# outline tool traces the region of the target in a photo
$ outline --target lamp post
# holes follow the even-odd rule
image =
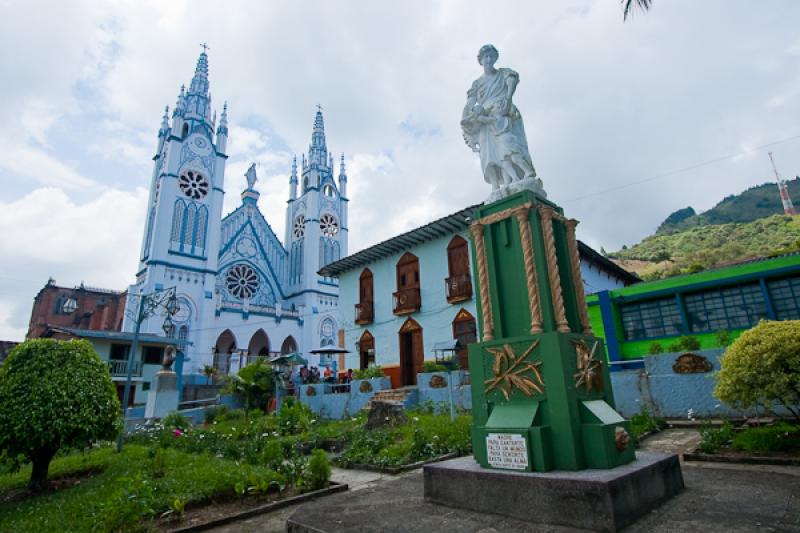
[[[146,295],[140,295],[135,315],[131,317],[134,322],[134,333],[130,351],[127,358],[127,368],[122,409],[123,427],[117,439],[117,453],[122,451],[125,429],[133,370],[133,360],[137,352],[141,324],[147,319],[154,315],[158,310],[163,308],[166,314],[162,329],[168,335],[174,326],[171,318],[179,309],[175,286]]]

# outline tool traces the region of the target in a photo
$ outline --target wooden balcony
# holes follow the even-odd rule
[[[368,301],[355,304],[355,324],[359,325],[363,325],[368,324],[373,322],[374,318],[374,306],[372,301]]]
[[[468,275],[460,275],[458,276],[449,277],[445,279],[446,291],[446,295],[448,303],[454,303],[464,301],[470,299],[472,296],[472,288],[471,277]]]
[[[393,312],[397,315],[405,315],[410,314],[419,310],[421,306],[421,297],[419,288],[406,288],[393,293]]]

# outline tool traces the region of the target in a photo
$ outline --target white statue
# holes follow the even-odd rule
[[[486,44],[478,51],[478,62],[484,67],[484,74],[473,83],[467,94],[467,101],[462,114],[461,125],[466,143],[474,151],[479,153],[485,181],[492,185],[492,193],[487,201],[491,202],[527,188],[546,198],[541,180],[537,178],[529,153],[521,114],[511,101],[519,80],[518,73],[508,68],[495,69],[494,65],[500,55],[492,44]]]
[[[253,189],[254,185],[257,180],[256,171],[256,166],[253,162],[248,169],[245,175],[247,180],[248,185],[248,189]]]

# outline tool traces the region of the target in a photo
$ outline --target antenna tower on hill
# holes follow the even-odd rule
[[[768,153],[777,182],[781,199],[785,214],[790,215],[795,215],[796,213],[789,194],[787,182],[781,178],[775,165],[772,152]]]

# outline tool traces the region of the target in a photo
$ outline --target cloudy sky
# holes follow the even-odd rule
[[[493,43],[501,50],[499,63],[521,73],[515,101],[523,114],[533,161],[550,197],[581,222],[578,238],[611,251],[646,237],[670,212],[688,205],[703,211],[727,195],[772,179],[767,153],[771,149],[785,178],[800,174],[800,2],[793,0],[657,0],[649,13],[638,13],[624,24],[618,0],[544,0],[511,2],[425,1],[250,2],[32,1],[0,0],[0,141],[5,148],[0,165],[0,339],[21,340],[26,332],[33,297],[51,275],[61,285],[78,284],[123,289],[133,281],[142,236],[148,183],[163,107],[174,104],[181,83],[189,84],[202,41],[209,42],[210,85],[216,109],[229,101],[230,132],[225,213],[236,207],[249,161],[259,163],[260,206],[278,235],[282,235],[291,156],[307,151],[316,103],[323,105],[329,150],[348,159],[351,252],[486,198],[489,190],[480,173],[477,157],[464,145],[458,123],[468,86],[481,72],[474,55],[483,43]]]

